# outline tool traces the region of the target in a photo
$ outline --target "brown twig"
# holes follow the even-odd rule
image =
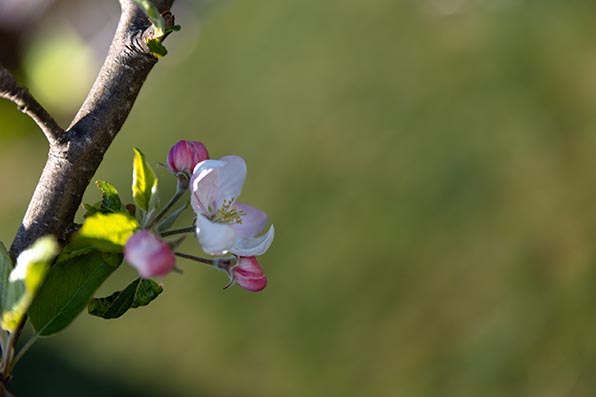
[[[65,132],[45,109],[29,92],[27,89],[18,85],[13,75],[8,72],[1,64],[0,66],[0,97],[7,99],[15,103],[20,110],[31,118],[41,129],[50,144],[58,143],[64,136]]]

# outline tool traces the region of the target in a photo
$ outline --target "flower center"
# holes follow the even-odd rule
[[[227,224],[242,224],[242,216],[246,214],[244,211],[238,211],[233,205],[234,199],[224,200],[223,204],[211,218],[211,221],[218,223]],[[211,208],[209,208],[211,213]]]

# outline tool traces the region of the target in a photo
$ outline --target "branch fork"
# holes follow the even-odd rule
[[[73,223],[74,217],[85,191],[102,160],[105,153],[127,118],[147,76],[158,60],[148,47],[146,39],[153,34],[153,26],[142,10],[131,0],[120,0],[122,11],[120,20],[106,59],[91,90],[68,129],[63,130],[26,89],[18,86],[14,78],[4,68],[0,67],[0,95],[14,102],[39,125],[49,142],[50,154],[21,225],[17,232],[10,249],[11,256],[15,257],[43,235],[53,234],[64,243]],[[165,20],[168,26],[173,26],[174,19],[169,10],[174,0],[153,1],[161,13],[167,16]]]
[[[25,215],[10,248],[10,254],[13,260],[42,236],[53,234],[63,245],[75,229],[74,217],[81,203],[83,195],[111,143],[121,129],[149,73],[158,60],[147,45],[147,38],[153,37],[154,27],[145,14],[136,4],[134,0],[121,0],[121,17],[107,56],[91,90],[68,128],[64,130],[26,88],[19,86],[13,75],[0,64],[0,97],[11,101],[37,124],[50,144],[47,161]],[[153,0],[153,3],[164,17],[166,28],[174,27],[174,19],[169,10],[174,0]],[[10,396],[4,385],[10,378],[10,367],[5,359],[1,366],[9,369],[0,372],[0,397]],[[16,341],[24,325],[24,320],[15,332],[8,336]],[[3,343],[2,348],[11,354],[15,351]]]

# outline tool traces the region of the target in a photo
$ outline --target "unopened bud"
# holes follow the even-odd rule
[[[147,230],[141,230],[132,235],[128,240],[124,249],[124,253],[126,261],[138,270],[139,274],[142,278],[149,278],[163,276],[173,270],[175,265],[175,257],[168,244]]]
[[[197,164],[205,160],[209,159],[209,154],[205,146],[201,142],[181,140],[174,145],[170,150],[168,154],[168,168],[175,174],[183,172],[191,175],[194,169]]]
[[[254,256],[252,257],[240,257],[236,265],[231,268],[232,277],[239,286],[249,291],[258,292],[265,288],[267,284],[267,279],[262,268]]]

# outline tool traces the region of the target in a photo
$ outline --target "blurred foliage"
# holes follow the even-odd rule
[[[172,274],[165,279],[164,292],[151,306],[108,321],[84,315],[59,336],[38,342],[37,351],[53,350],[45,365],[51,367],[57,355],[79,371],[139,387],[167,390],[167,395],[286,396],[592,396],[596,383],[590,375],[596,371],[596,250],[594,242],[596,226],[596,5],[588,1],[440,0],[357,0],[257,2],[221,2],[201,27],[201,41],[195,43],[196,21],[190,13],[176,14],[183,29],[166,43],[170,52],[154,69],[129,119],[95,178],[109,180],[123,193],[131,180],[132,146],[140,147],[154,166],[165,159],[169,147],[180,138],[203,140],[214,157],[234,153],[244,156],[250,169],[241,200],[267,210],[278,231],[273,247],[261,260],[271,282],[261,294],[251,294],[238,288],[223,291],[224,275],[181,260],[184,275]],[[0,102],[0,178],[5,193],[0,196],[1,239],[10,242],[48,150],[34,126],[8,105]],[[124,287],[135,271],[126,268],[112,279],[105,292]],[[25,360],[14,376],[37,381]],[[65,371],[46,381],[54,385],[72,381]],[[198,253],[197,243],[186,241],[183,250]],[[99,197],[92,186],[86,202],[95,203]],[[167,171],[157,171],[167,187]]]
[[[68,29],[63,28],[46,35],[43,40],[35,41],[27,52],[26,63],[28,75],[28,85],[31,91],[35,93],[38,100],[51,106],[50,110],[59,114],[66,113],[82,103],[89,89],[89,83],[93,81],[95,76],[93,55],[91,51],[74,32]]]

